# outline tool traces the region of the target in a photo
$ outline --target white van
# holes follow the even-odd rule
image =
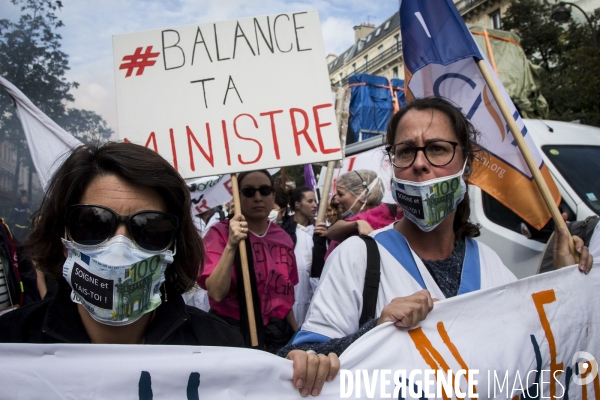
[[[556,121],[524,119],[528,131],[537,145],[562,195],[561,210],[567,213],[570,221],[582,220],[591,215],[600,214],[600,128],[578,124]],[[481,225],[481,235],[478,239],[496,251],[504,262],[519,279],[536,274],[546,242],[554,228],[552,221],[540,231],[535,230],[509,209],[474,185],[469,185],[469,193],[471,200],[471,220]],[[356,155],[383,145],[383,137],[377,137],[346,146],[346,156]],[[376,169],[381,156],[371,157],[374,165],[372,169]]]
[[[582,220],[591,215],[600,214],[600,129],[585,125],[556,121],[524,119],[524,123],[541,153],[559,189],[562,198],[561,211],[566,212],[570,221]],[[507,208],[474,185],[469,185],[472,209],[471,214],[472,220],[482,225],[480,240],[494,249],[509,268],[520,278],[532,275],[536,273],[546,241],[553,230],[554,224],[550,223],[541,231],[535,230]]]

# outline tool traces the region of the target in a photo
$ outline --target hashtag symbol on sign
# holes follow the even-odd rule
[[[144,71],[145,67],[153,66],[156,62],[156,60],[151,60],[151,58],[159,57],[160,53],[159,52],[153,53],[151,52],[153,46],[147,46],[145,51],[146,52],[142,53],[142,47],[137,47],[134,53],[135,54],[124,56],[122,60],[123,62],[118,69],[127,69],[126,78],[131,76],[134,69],[137,68],[136,76],[142,75]]]

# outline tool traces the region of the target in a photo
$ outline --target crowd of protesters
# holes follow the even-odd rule
[[[318,198],[313,188],[277,183],[266,169],[239,173],[239,213],[230,202],[193,217],[190,212],[190,195],[184,180],[163,158],[143,147],[128,143],[113,143],[74,151],[55,174],[32,224],[26,193],[22,194],[6,224],[1,225],[0,280],[0,311],[21,306],[0,316],[0,342],[47,343],[51,342],[198,345],[256,347],[294,360],[294,384],[302,395],[318,395],[325,380],[331,381],[340,369],[338,355],[357,338],[380,323],[392,322],[402,329],[416,326],[433,309],[435,301],[517,280],[492,249],[475,240],[480,228],[471,223],[467,184],[477,143],[477,132],[459,109],[441,98],[418,99],[394,115],[387,129],[387,151],[394,173],[391,184],[395,204],[382,203],[386,184],[375,171],[360,169],[337,176],[334,194],[327,202],[326,222],[316,222]],[[99,305],[74,289],[75,273],[108,278],[107,266],[123,272],[142,262],[154,263],[160,271],[148,277],[148,291],[135,294],[112,313],[98,313]],[[421,210],[407,209],[405,199],[428,191],[439,182],[455,182],[450,204],[434,218],[424,218]],[[566,232],[558,231],[554,269],[576,264],[569,252]],[[579,269],[587,274],[592,266],[592,255],[581,239],[575,238]],[[380,269],[381,281],[368,299],[361,296],[370,268]],[[245,296],[252,297],[259,345],[252,346]],[[243,284],[240,243],[246,244],[251,294]],[[21,290],[7,290],[15,280],[25,282]],[[464,285],[473,274],[482,278],[478,284]],[[419,271],[418,277],[407,272],[409,263]]]

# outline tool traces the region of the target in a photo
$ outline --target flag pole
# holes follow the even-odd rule
[[[500,109],[503,116],[506,121],[513,136],[523,156],[526,163],[532,174],[532,176],[538,187],[555,224],[558,228],[564,228],[568,234],[568,229],[553,198],[545,180],[542,176],[514,118],[513,117],[495,81],[484,60],[478,60],[477,64]],[[569,234],[569,249],[577,263],[579,259],[579,255],[575,252],[573,239]]]
[[[252,295],[252,291],[249,270],[247,255],[246,244],[242,239],[239,243],[240,256],[242,273],[244,287],[247,312],[251,342],[252,347],[258,346],[258,341],[256,323]],[[234,173],[231,174],[231,180],[234,202],[234,214],[241,214],[241,208],[237,175]],[[241,309],[240,312],[244,312]]]

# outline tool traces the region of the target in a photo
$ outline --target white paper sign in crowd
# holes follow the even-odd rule
[[[600,271],[595,269],[587,277],[572,267],[556,272],[525,279],[513,284],[464,295],[436,303],[434,309],[420,326],[409,331],[399,329],[390,324],[380,326],[359,339],[341,357],[342,371],[334,382],[326,383],[320,399],[352,398],[398,398],[402,385],[398,385],[399,393],[395,393],[394,378],[408,384],[404,398],[411,398],[410,389],[424,399],[445,398],[436,394],[436,384],[428,371],[451,369],[459,378],[450,384],[450,398],[458,398],[463,391],[470,398],[489,399],[493,398],[506,399],[519,398],[529,389],[529,398],[596,399],[600,398],[600,389],[596,358],[600,353]],[[85,345],[54,344],[39,345],[1,344],[0,349],[0,399],[66,398],[89,399],[200,399],[295,399],[301,397],[291,384],[292,362],[257,350],[211,347],[167,346]],[[472,396],[468,395],[468,382],[461,372],[471,376]]]
[[[332,101],[318,12],[314,10],[170,28],[113,36],[114,60],[120,138],[144,145],[155,150],[172,163],[184,178],[188,178],[332,160],[341,158],[340,144]]]

